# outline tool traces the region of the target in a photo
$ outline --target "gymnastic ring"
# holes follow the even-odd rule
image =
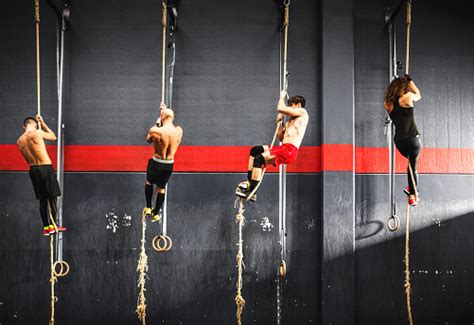
[[[57,261],[53,263],[53,272],[54,276],[59,277],[63,277],[67,275],[69,273],[70,269],[70,268],[67,262],[63,261]],[[59,272],[57,272],[57,265],[60,265]]]
[[[285,277],[286,275],[286,262],[283,260],[281,260],[279,267],[279,274],[281,277]]]
[[[388,220],[387,225],[389,230],[393,232],[394,231],[395,231],[399,228],[400,224],[400,220],[396,215],[392,215]]]
[[[152,246],[155,251],[162,252],[167,252],[171,249],[172,245],[172,241],[170,237],[166,235],[158,235],[160,236],[155,236],[152,241]],[[162,243],[163,241],[163,245]]]
[[[152,245],[155,250],[159,252],[166,252],[170,250],[172,246],[172,242],[170,237],[166,235],[158,235],[160,236],[156,236],[153,238]],[[160,243],[163,242],[163,244]]]

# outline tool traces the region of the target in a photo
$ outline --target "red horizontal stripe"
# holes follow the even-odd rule
[[[64,171],[105,171],[116,172],[120,171],[131,172],[145,171],[148,160],[153,155],[153,148],[149,146],[118,146],[66,145],[64,151]],[[176,154],[174,170],[178,172],[246,172],[250,147],[238,146],[181,146]],[[321,171],[320,162],[320,148],[315,146],[309,146],[301,149],[295,162],[289,165],[287,171],[293,173],[298,172],[315,173]],[[30,169],[15,145],[0,145],[0,155],[5,158],[0,160],[0,170],[24,171]],[[46,146],[52,160],[56,159],[56,146]],[[278,168],[268,165],[267,172],[277,172]],[[53,164],[56,169],[55,160]]]
[[[322,161],[322,171],[353,171],[353,146],[349,144],[322,144],[321,147],[322,155],[321,153]]]
[[[445,174],[474,174],[474,149],[468,148],[422,148],[419,160],[418,172],[422,173]],[[389,173],[389,152],[387,148],[357,147],[355,155],[356,169],[356,173]],[[407,169],[407,159],[400,154],[396,149],[395,151],[396,155],[395,160],[395,169],[396,173],[404,173]]]
[[[65,171],[73,171],[145,172],[147,160],[152,156],[152,146],[74,145],[66,145],[65,150]],[[180,146],[175,159],[175,172],[245,172],[247,168],[247,160],[250,147],[242,146]],[[352,145],[344,144],[324,144],[320,146],[306,146],[301,148],[296,161],[288,166],[288,173],[317,173],[323,171],[352,171],[353,167]],[[474,174],[474,149],[468,148],[423,148],[420,156],[419,167],[419,173]],[[355,173],[389,173],[387,148],[356,147],[355,152]],[[11,144],[0,145],[0,170],[7,171],[25,171],[29,168],[15,145]],[[396,161],[396,173],[405,172],[408,161],[397,152]],[[47,146],[48,151],[52,160],[56,161],[56,146]],[[276,168],[268,166],[267,172],[277,172]]]

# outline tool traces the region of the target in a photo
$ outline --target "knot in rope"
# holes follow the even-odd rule
[[[283,27],[288,27],[289,23],[289,5],[287,4],[285,4],[284,8],[284,12]]]
[[[245,300],[241,295],[237,295],[235,299],[235,300],[237,307],[236,315],[237,319],[237,324],[240,325],[242,324],[241,317],[245,304]]]
[[[35,0],[35,19],[36,23],[39,23],[40,21],[40,7],[39,0]]]
[[[236,221],[239,225],[239,230],[238,234],[239,236],[237,245],[238,247],[238,251],[236,256],[237,268],[238,271],[236,287],[237,290],[235,300],[237,309],[236,312],[236,316],[238,325],[242,324],[241,320],[241,316],[243,309],[245,305],[245,301],[241,293],[242,288],[243,284],[242,275],[244,266],[243,261],[243,248],[242,229],[244,222],[245,218],[243,214],[244,213],[243,198],[239,198],[239,208],[238,212],[236,216]]]
[[[167,8],[166,1],[163,1],[162,4],[162,25],[164,29],[167,25]]]
[[[411,24],[411,19],[412,5],[411,1],[407,1],[406,9],[407,13],[406,22],[407,24]]]
[[[146,221],[143,216],[142,221],[142,231],[141,246],[141,250],[137,267],[137,272],[139,272],[138,285],[140,289],[137,305],[136,312],[140,321],[142,321],[142,324],[145,324],[146,316],[146,305],[145,290],[146,292],[145,286],[148,269],[148,259],[145,248],[146,238]]]

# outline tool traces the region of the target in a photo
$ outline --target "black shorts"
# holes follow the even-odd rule
[[[164,189],[170,178],[172,174],[173,170],[173,163],[163,163],[157,162],[153,159],[149,159],[147,170],[147,181],[152,184],[156,184],[160,188]]]
[[[52,165],[33,165],[35,166],[30,166],[29,175],[32,182],[35,193],[37,199],[46,198],[55,198],[61,195],[61,191],[54,171]]]

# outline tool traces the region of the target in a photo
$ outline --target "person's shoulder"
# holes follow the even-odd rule
[[[302,113],[302,117],[308,118],[309,116],[309,114],[306,108],[300,108]]]
[[[156,126],[152,126],[149,130],[148,132],[151,133],[155,133],[160,132],[160,127],[159,127],[155,125]]]
[[[41,130],[34,130],[36,131],[29,132],[23,135],[27,141],[34,141],[40,139],[44,138],[43,137],[44,132]]]
[[[21,146],[24,143],[25,139],[25,135],[23,134],[21,134],[18,138],[16,142],[17,146]]]

